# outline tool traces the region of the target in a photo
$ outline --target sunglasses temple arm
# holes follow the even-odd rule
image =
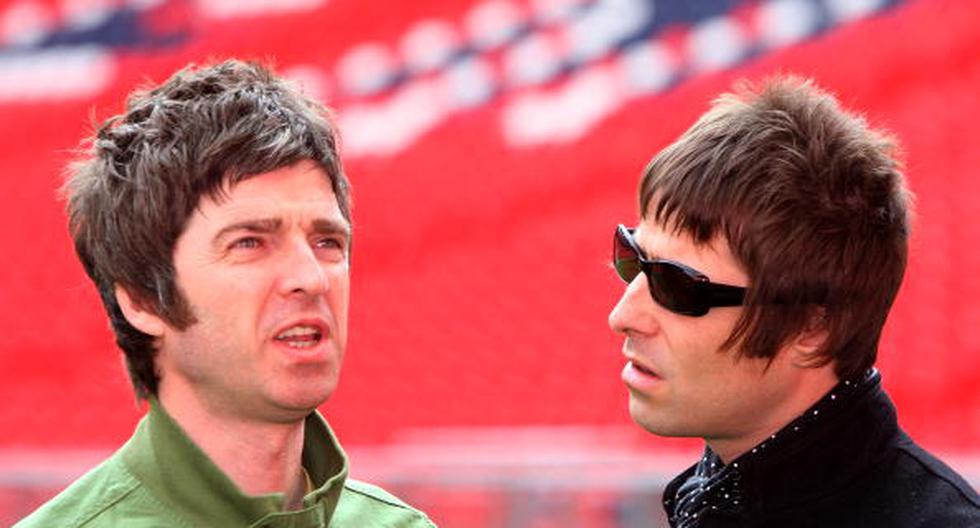
[[[712,284],[706,291],[710,305],[719,307],[726,306],[739,306],[743,304],[746,290],[740,287],[716,284]]]

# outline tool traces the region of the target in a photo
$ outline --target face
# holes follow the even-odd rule
[[[629,408],[632,418],[645,429],[658,435],[700,437],[712,442],[736,442],[772,430],[779,418],[779,402],[787,400],[796,382],[796,372],[781,353],[770,365],[768,359],[737,357],[738,348],[721,350],[742,312],[743,307],[716,307],[699,317],[676,314],[657,304],[651,296],[645,274],[641,273],[634,278],[609,316],[610,327],[625,337],[623,353],[628,361],[621,376],[629,392]],[[644,219],[633,236],[647,258],[670,259],[687,265],[703,273],[713,282],[746,287],[748,278],[731,253],[725,240],[720,238],[698,246],[690,236],[675,234],[650,219]]]
[[[217,201],[204,197],[176,243],[174,254],[177,282],[198,321],[182,331],[167,326],[161,337],[157,365],[161,375],[160,391],[189,391],[213,410],[272,421],[301,418],[326,400],[336,387],[346,341],[349,282],[348,252],[351,227],[342,215],[326,174],[312,162],[301,162],[295,165],[252,177],[226,189],[227,196]]]

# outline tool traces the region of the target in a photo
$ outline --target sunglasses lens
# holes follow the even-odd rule
[[[618,230],[614,240],[613,263],[618,275],[624,282],[629,283],[640,273],[641,269],[639,261],[639,256],[624,237],[624,233]]]
[[[655,300],[664,307],[679,314],[690,315],[704,315],[708,309],[702,305],[697,286],[696,281],[685,273],[682,269],[669,263],[659,262],[651,267],[650,291]]]
[[[620,278],[627,283],[632,282],[639,273],[646,272],[651,295],[656,302],[670,311],[684,315],[699,316],[706,314],[710,308],[702,301],[698,280],[690,275],[682,267],[667,261],[642,261],[640,253],[632,240],[629,232],[623,226],[619,226],[614,237],[613,264]]]

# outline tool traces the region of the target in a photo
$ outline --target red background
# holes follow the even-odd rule
[[[864,112],[871,123],[893,130],[905,146],[908,179],[918,198],[910,267],[881,345],[879,368],[899,409],[901,422],[925,447],[946,452],[975,452],[980,444],[980,272],[980,187],[975,176],[980,165],[980,10],[970,1],[917,0],[902,3],[874,17],[836,27],[801,43],[757,56],[730,68],[690,76],[664,92],[631,98],[575,140],[535,146],[514,146],[502,131],[501,115],[516,93],[503,93],[479,107],[453,114],[395,154],[348,157],[346,167],[354,188],[356,249],[353,262],[351,336],[340,387],[323,409],[346,445],[389,442],[406,428],[520,425],[628,425],[625,392],[617,376],[623,364],[619,339],[607,329],[605,318],[623,288],[607,266],[612,226],[636,221],[635,188],[645,161],[693,122],[713,97],[742,77],[758,79],[778,71],[807,75],[838,95],[845,106]],[[133,398],[100,303],[72,253],[61,202],[55,198],[64,166],[92,124],[120,111],[124,95],[147,78],[159,82],[187,62],[231,56],[273,58],[281,68],[310,63],[328,72],[350,45],[371,40],[393,45],[412,24],[426,17],[458,22],[472,3],[450,1],[374,2],[333,0],[314,12],[215,21],[197,16],[191,3],[173,2],[152,20],[162,29],[177,27],[188,34],[181,44],[160,48],[121,47],[114,52],[116,68],[111,84],[92,98],[0,102],[0,175],[4,183],[0,207],[0,448],[109,449],[126,440],[141,413]],[[343,113],[357,98],[329,89],[327,102]],[[654,446],[667,443],[635,431],[637,441]],[[541,92],[561,87],[561,78]]]

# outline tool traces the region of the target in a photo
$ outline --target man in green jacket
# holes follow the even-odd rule
[[[138,397],[149,402],[149,411],[130,440],[117,453],[17,525],[23,527],[179,526],[184,527],[432,527],[427,517],[377,487],[347,479],[347,459],[323,417],[316,411],[336,386],[346,342],[351,228],[348,184],[337,153],[335,132],[325,109],[261,66],[230,61],[207,67],[187,67],[159,86],[131,94],[125,113],[109,119],[98,129],[84,158],[73,165],[66,188],[70,229],[79,258],[100,292]]]

